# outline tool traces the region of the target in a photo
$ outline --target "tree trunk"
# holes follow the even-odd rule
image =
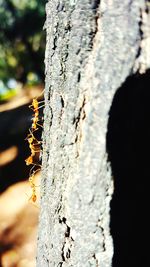
[[[143,72],[150,66],[150,62],[147,50],[149,39],[147,38],[148,30],[147,26],[148,20],[148,4],[143,0],[113,0],[92,1],[86,0],[71,0],[66,1],[50,0],[46,5],[47,17],[45,25],[47,32],[47,42],[45,58],[46,71],[44,127],[43,138],[43,162],[41,188],[41,210],[39,226],[37,263],[37,267],[58,266],[110,267],[113,253],[113,247],[109,229],[110,217],[110,202],[113,191],[113,180],[111,174],[110,165],[107,160],[106,143],[106,138],[108,119],[108,115],[115,92],[132,72]]]

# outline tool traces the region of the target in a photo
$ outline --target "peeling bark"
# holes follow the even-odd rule
[[[115,92],[131,73],[138,71],[144,71],[148,68],[150,63],[149,56],[146,49],[149,38],[144,42],[143,37],[147,28],[144,19],[144,14],[148,14],[147,10],[148,6],[144,0],[136,0],[112,1],[108,0],[96,1],[82,0],[54,1],[50,0],[46,5],[47,19],[45,25],[47,33],[47,42],[45,58],[46,69],[44,130],[43,137],[43,166],[41,188],[41,211],[39,227],[37,267],[58,266],[111,267],[113,248],[109,227],[110,215],[110,202],[113,191],[113,183],[110,166],[107,161],[106,144],[106,138],[109,109]]]

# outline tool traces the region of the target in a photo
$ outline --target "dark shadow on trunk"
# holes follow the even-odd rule
[[[150,164],[150,69],[145,74],[139,75],[140,74],[133,75],[126,80],[124,84],[120,87],[116,93],[110,110],[109,116],[107,139],[107,148],[109,160],[111,163],[114,180],[114,186],[115,188],[113,198],[111,202],[111,220],[110,224],[112,237],[114,242],[114,248],[113,267],[142,267],[150,266],[149,247],[150,226],[149,211],[149,198]]]

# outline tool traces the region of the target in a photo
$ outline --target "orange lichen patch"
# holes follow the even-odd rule
[[[5,165],[9,163],[15,159],[17,157],[18,153],[18,148],[15,146],[13,146],[9,148],[2,152],[0,152],[0,167]]]

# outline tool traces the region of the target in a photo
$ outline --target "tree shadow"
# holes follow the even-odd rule
[[[150,232],[149,207],[149,191],[150,169],[149,165],[150,159],[150,69],[146,73],[141,75],[137,74],[130,76],[117,91],[114,97],[112,105],[110,109],[107,136],[107,144],[108,158],[111,163],[114,180],[114,194],[111,203],[111,219],[110,226],[114,244],[114,248],[113,267],[135,267],[150,266],[149,252],[149,248],[148,244]]]

